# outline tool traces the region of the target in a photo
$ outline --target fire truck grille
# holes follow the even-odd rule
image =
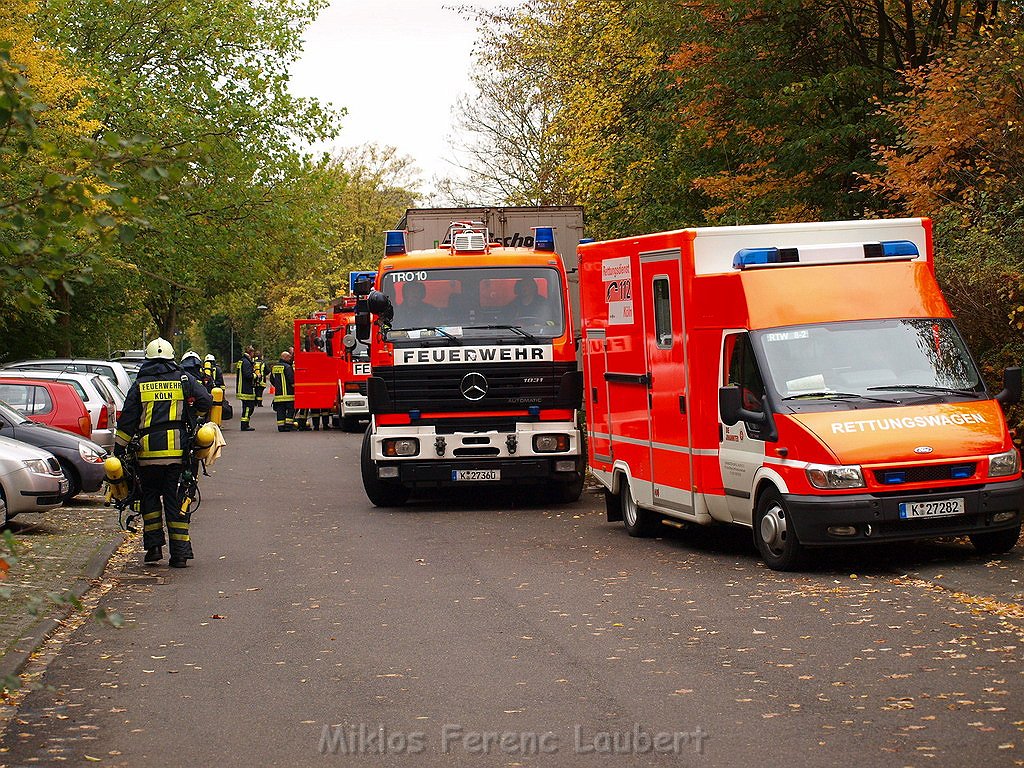
[[[364,380],[358,382],[358,393],[361,395],[366,396],[368,391],[368,387],[367,382]]]
[[[575,370],[575,362],[513,364],[479,364],[440,366],[400,366],[377,373],[386,382],[393,410],[397,412],[412,410],[458,413],[503,410],[524,410],[534,405],[542,408],[565,407],[557,402],[563,374]]]
[[[951,480],[965,480],[973,477],[976,470],[976,463],[971,462],[966,463],[902,467],[874,470],[875,481],[883,485],[898,485],[910,483],[937,482]]]

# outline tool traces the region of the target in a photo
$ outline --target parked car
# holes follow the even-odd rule
[[[94,359],[61,358],[57,359],[25,360],[3,365],[3,369],[61,371],[76,373],[93,373],[100,374],[126,392],[131,385],[132,379],[120,361],[109,361]]]
[[[5,526],[14,515],[26,512],[45,512],[60,505],[68,490],[68,482],[56,457],[46,451],[6,437],[0,437],[0,526]]]
[[[53,427],[64,429],[87,438],[92,436],[92,419],[83,398],[71,383],[54,380],[37,380],[17,378],[4,379],[0,373],[0,398],[35,422]]]
[[[115,350],[109,360],[124,363],[131,363],[140,364],[145,361],[145,349],[131,349],[127,350]]]
[[[70,383],[75,389],[86,406],[92,419],[92,430],[91,439],[110,452],[113,448],[116,425],[117,405],[115,397],[111,393],[100,375],[37,370],[23,371],[4,369],[0,377],[4,380],[20,379],[60,381]]]
[[[68,482],[68,489],[63,499],[65,504],[82,492],[93,492],[100,489],[105,475],[103,462],[108,454],[103,448],[80,435],[34,422],[5,402],[0,401],[0,436],[16,440],[50,452],[56,457]]]

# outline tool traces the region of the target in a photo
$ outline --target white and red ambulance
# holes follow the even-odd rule
[[[1007,369],[1004,391],[990,395],[956,327],[934,276],[930,219],[897,219],[686,229],[579,246],[588,450],[591,472],[605,485],[609,520],[621,519],[632,536],[652,533],[660,522],[733,523],[752,528],[757,546],[769,567],[784,570],[798,568],[807,547],[965,535],[984,553],[1007,552],[1019,538],[1024,493],[1019,454],[1011,439],[1002,407],[1020,399],[1020,368]]]

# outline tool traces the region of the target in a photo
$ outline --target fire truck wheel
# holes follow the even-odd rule
[[[381,481],[377,475],[377,469],[370,457],[370,433],[368,429],[364,436],[361,454],[361,472],[364,489],[369,499],[376,507],[394,507],[401,506],[408,500],[409,492],[407,488],[399,484],[393,484]]]
[[[803,562],[805,550],[798,540],[794,531],[789,524],[789,515],[784,503],[776,490],[768,490],[760,497],[754,522],[754,536],[757,547],[766,564],[773,570],[790,571],[798,569]]]
[[[346,432],[350,433],[359,432],[359,421],[358,417],[343,417],[341,421],[341,429]]]
[[[572,503],[578,501],[582,493],[584,482],[582,474],[579,478],[569,482],[552,482],[548,488],[548,497],[551,502],[561,504]]]
[[[659,522],[656,513],[643,509],[637,505],[633,498],[631,491],[627,483],[624,480],[619,495],[621,503],[623,524],[628,534],[633,537],[647,537],[653,534]]]
[[[1021,525],[1015,527],[1000,531],[971,534],[969,538],[978,553],[984,555],[1003,554],[1014,548],[1021,534]]]

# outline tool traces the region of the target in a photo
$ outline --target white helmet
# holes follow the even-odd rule
[[[159,337],[150,342],[146,349],[146,360],[156,359],[173,360],[175,355],[172,345],[164,339]]]
[[[205,358],[205,361],[215,362],[215,356],[212,354],[207,354]]]
[[[183,363],[187,360],[195,359],[196,361],[200,361],[200,358],[198,354],[192,350],[188,350],[182,357],[182,361]]]

